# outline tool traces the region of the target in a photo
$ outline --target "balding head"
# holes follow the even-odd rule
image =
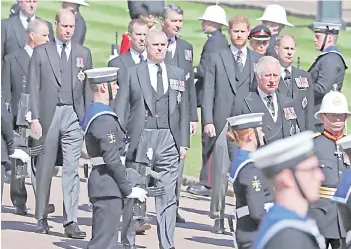
[[[290,67],[294,59],[296,51],[296,42],[294,37],[290,35],[285,34],[283,35],[279,35],[277,39],[277,42],[275,46],[275,50],[277,54],[277,57],[282,67],[286,68]]]
[[[57,13],[55,17],[55,24],[54,22],[56,29],[56,36],[61,42],[66,43],[70,41],[74,32],[75,26],[75,15],[68,9],[62,9],[57,12]]]
[[[146,36],[146,46],[148,57],[148,59],[155,63],[160,63],[164,61],[166,55],[167,43],[167,37],[165,33],[160,30],[155,29],[157,30],[150,30]]]
[[[26,30],[27,38],[27,43],[30,47],[34,48],[35,46],[40,45],[49,41],[49,30],[48,26],[46,22],[40,19],[33,19],[28,25]]]

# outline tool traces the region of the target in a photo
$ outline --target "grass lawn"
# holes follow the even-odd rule
[[[129,14],[127,8],[127,1],[89,1],[90,7],[82,7],[81,12],[87,23],[87,31],[86,40],[84,45],[91,49],[93,58],[94,66],[99,67],[107,65],[107,61],[111,50],[111,44],[115,42],[115,32],[119,31],[119,38],[126,31],[127,25],[130,20]],[[207,39],[205,34],[202,33],[200,23],[197,19],[202,14],[206,7],[205,4],[181,1],[177,2],[184,11],[184,27],[181,33],[181,37],[190,42],[194,48],[194,65],[198,64],[203,45]],[[301,59],[301,68],[307,70],[318,54],[314,47],[313,40],[313,33],[307,28],[287,28],[282,32],[292,34],[296,37],[297,43],[297,54]],[[199,133],[191,138],[191,150],[186,161],[185,172],[186,175],[198,176],[201,165],[201,137]],[[60,3],[48,1],[39,1],[38,16],[50,21],[54,19],[55,13],[60,8]],[[346,59],[346,63],[351,67],[351,51],[350,47],[351,31],[341,33],[338,44]],[[260,24],[255,20],[262,15],[261,11],[244,9],[237,9],[225,7],[227,18],[235,14],[240,13],[248,16],[254,25]],[[349,69],[345,77],[343,90],[351,104],[351,74]],[[2,18],[7,18],[10,7],[15,1],[1,1],[1,10]],[[289,21],[295,25],[308,25],[312,23],[312,19],[290,17]],[[351,121],[348,126],[351,127]]]

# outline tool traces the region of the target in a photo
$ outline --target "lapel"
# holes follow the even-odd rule
[[[168,79],[168,83],[169,99],[169,116],[171,116],[173,112],[174,111],[177,104],[177,97],[178,91],[171,88],[170,85],[170,79],[177,79],[177,77],[175,76],[173,76],[172,71],[170,65],[166,64],[167,75]]]
[[[297,93],[299,90],[296,84],[295,78],[296,76],[296,78],[299,77],[297,70],[298,69],[292,66],[292,80],[291,84],[292,82],[293,98],[296,98],[298,95],[298,93]]]
[[[79,68],[77,67],[76,62],[76,58],[81,57],[83,61],[83,68],[81,69],[82,71],[85,66],[85,62],[86,63],[83,56],[79,54],[79,51],[77,51],[77,44],[71,42],[71,49],[70,56],[69,60],[71,60],[72,70],[72,86],[74,86],[76,82],[78,79],[77,77]],[[73,89],[75,88],[71,88]]]
[[[26,40],[26,32],[20,19],[19,15],[15,16],[17,17],[12,18],[13,25],[14,29],[14,34],[15,32],[16,37],[21,48],[23,48],[25,46]]]
[[[56,44],[53,40],[53,42],[50,42],[46,48],[45,47],[49,60],[50,64],[56,79],[59,85],[61,85],[61,80],[60,65],[60,61],[59,63],[60,57],[57,50]]]
[[[283,133],[284,137],[289,136],[290,124],[291,123],[287,121],[284,116],[284,111],[282,110],[286,107],[287,107],[288,100],[283,97],[278,93],[276,93],[277,99],[278,107],[280,114],[281,120],[282,118],[282,123]],[[296,114],[296,109],[295,112]],[[278,117],[279,119],[279,116]]]
[[[130,50],[126,53],[126,55],[122,57],[122,60],[124,60],[124,63],[126,66],[127,69],[129,66],[135,65],[135,63],[132,57]]]
[[[254,61],[253,58],[253,51],[251,49],[247,48],[248,54],[248,58],[246,59],[250,61],[250,67],[251,65],[250,72],[250,83],[253,82],[255,75],[255,66],[253,62]]]
[[[20,53],[15,56],[17,57],[15,57],[19,64],[21,66],[27,76],[29,64],[30,58],[26,50],[24,49],[22,49]]]
[[[287,94],[288,90],[282,77],[280,77],[280,80],[279,85],[277,91],[278,92],[283,95],[286,96],[287,96]]]
[[[236,83],[235,78],[236,80],[235,73],[235,67],[236,63],[233,56],[231,51],[228,46],[228,49],[225,51],[220,53],[220,55],[222,58],[223,64],[228,77],[229,81],[234,93],[236,93]]]
[[[181,65],[184,63],[185,56],[184,52],[185,53],[182,45],[182,41],[181,40],[177,38],[176,47],[175,56],[177,56],[177,59],[178,65],[176,66]]]
[[[140,63],[142,64],[138,64],[136,72],[139,80],[139,84],[145,101],[149,108],[150,112],[154,115],[155,111],[153,107],[152,100],[153,96],[152,89],[148,67],[148,64],[146,63]]]

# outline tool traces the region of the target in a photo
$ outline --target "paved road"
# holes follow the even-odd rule
[[[35,229],[36,221],[34,217],[34,201],[33,192],[30,185],[26,185],[29,194],[28,203],[29,214],[27,217],[19,216],[13,214],[14,210],[9,195],[9,185],[5,184],[4,191],[1,224],[2,249],[18,249],[22,248],[31,249],[46,248],[44,249],[59,248],[86,248],[87,244],[87,240],[77,240],[65,238],[63,234],[62,221],[62,202],[61,179],[59,176],[53,178],[50,204],[54,203],[56,207],[56,212],[49,217],[49,225],[52,226],[50,235],[35,234]],[[232,248],[232,237],[229,235],[217,235],[210,232],[212,221],[208,218],[209,202],[208,198],[195,197],[183,192],[180,205],[181,205],[180,213],[188,222],[184,225],[177,227],[175,236],[176,248],[196,248],[209,249],[220,248],[227,249]],[[81,194],[79,210],[79,222],[81,229],[87,232],[89,239],[91,235],[91,213],[88,206],[87,187],[86,187],[85,179],[81,179]],[[158,248],[155,223],[154,202],[150,197],[147,203],[150,211],[149,216],[151,217],[152,229],[143,236],[138,236],[137,241],[139,248],[156,249]],[[228,198],[228,203],[226,212],[230,215],[231,203],[233,203],[233,198]],[[80,176],[83,177],[83,171],[80,169]]]
[[[286,0],[282,1],[274,0],[268,0],[270,1],[264,0],[260,1],[254,0],[243,1],[239,0],[218,0],[218,2],[240,7],[253,7],[260,8],[264,9],[268,4],[277,3],[281,5],[289,12],[296,15],[312,16],[316,16],[318,10],[317,5],[318,0]],[[342,0],[342,16],[344,21],[351,24],[351,0]],[[216,3],[216,0],[191,0],[194,1],[207,2],[212,3]]]

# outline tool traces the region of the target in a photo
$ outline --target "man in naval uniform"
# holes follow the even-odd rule
[[[40,19],[35,19],[29,23],[26,31],[27,37],[27,41],[24,48],[14,52],[5,56],[2,70],[1,79],[2,91],[4,98],[11,108],[11,113],[13,117],[13,125],[16,130],[16,124],[18,109],[18,107],[22,93],[28,93],[28,88],[27,83],[29,62],[32,55],[34,47],[49,42],[49,29],[46,22]],[[15,168],[13,164],[11,168],[12,172],[11,175],[10,194],[12,202],[15,208],[15,213],[19,215],[27,215],[27,209],[26,205],[27,199],[27,193],[24,180],[16,177]],[[35,184],[34,170],[32,170],[32,182],[34,191],[36,183]],[[51,207],[51,211],[53,211]]]
[[[242,95],[246,95],[255,88],[253,87],[254,79],[254,65],[258,60],[260,55],[247,48],[246,44],[250,30],[250,22],[247,17],[239,14],[232,17],[229,22],[229,27],[228,31],[231,39],[231,45],[225,49],[212,54],[210,62],[205,75],[203,100],[202,105],[202,120],[204,127],[204,134],[210,138],[204,153],[212,153],[211,182],[211,193],[210,218],[215,219],[214,226],[214,233],[224,233],[224,217],[225,199],[227,188],[227,174],[230,163],[231,151],[234,144],[227,144],[226,133],[228,129],[226,120],[230,115],[231,108],[238,94]]]
[[[74,33],[72,37],[72,41],[81,45],[85,44],[84,43],[87,29],[85,21],[80,12],[80,6],[88,6],[90,5],[84,1],[86,0],[60,0],[62,3],[62,8],[71,10],[75,15],[75,29]]]
[[[197,100],[197,106],[201,107],[202,103],[204,80],[206,70],[210,61],[210,57],[212,53],[219,51],[228,47],[228,42],[225,36],[222,32],[222,26],[228,26],[225,10],[218,5],[211,5],[206,8],[202,16],[198,18],[201,22],[203,32],[207,34],[208,38],[203,47],[199,64],[198,66],[194,67],[194,78],[198,80],[195,85]],[[211,182],[210,178],[211,170],[211,166],[210,153],[205,154],[205,152],[209,138],[202,132],[202,165],[199,178],[199,184],[192,185],[187,188],[187,192],[197,195],[206,196],[210,195]],[[204,126],[201,124],[202,131]]]
[[[267,211],[273,204],[273,190],[269,182],[259,169],[255,167],[255,162],[250,158],[250,154],[260,147],[264,145],[264,134],[262,131],[262,119],[263,113],[251,113],[228,118],[230,130],[226,136],[240,147],[235,152],[228,175],[234,190],[236,199],[236,210],[237,222],[234,237],[235,248],[240,249],[250,249],[261,220]]]
[[[129,68],[127,74],[121,74],[119,93],[116,98],[117,114],[121,119],[121,123],[126,125],[130,140],[130,145],[127,153],[126,162],[126,167],[143,166],[148,166],[159,174],[161,178],[154,183],[156,187],[164,187],[165,195],[155,197],[156,205],[157,230],[159,247],[165,249],[174,248],[174,234],[176,222],[177,203],[176,198],[176,187],[180,160],[184,160],[189,147],[190,129],[188,95],[185,85],[185,74],[183,70],[165,63],[167,44],[167,37],[161,30],[150,30],[146,37],[147,63],[141,63]],[[135,249],[135,236],[130,236],[122,239],[122,244]],[[154,152],[154,156],[147,156],[149,150]]]
[[[44,154],[39,156],[37,164],[37,179],[35,216],[38,221],[37,232],[42,233],[49,233],[49,227],[47,221],[47,207],[52,175],[59,147],[62,147],[63,159],[62,181],[64,210],[63,210],[65,234],[70,237],[77,238],[85,238],[85,232],[81,231],[77,224],[77,217],[79,198],[79,185],[80,181],[78,173],[79,163],[83,140],[83,134],[79,124],[85,113],[86,108],[92,99],[91,90],[85,79],[84,70],[92,68],[91,53],[89,49],[78,44],[71,42],[71,38],[74,32],[75,16],[70,10],[62,9],[57,12],[55,19],[56,33],[55,43],[54,41],[38,46],[34,50],[29,66],[28,75],[28,86],[30,97],[30,109],[32,116],[31,129],[36,133],[42,136],[41,141],[45,149]]]
[[[185,76],[185,87],[187,88],[189,100],[190,129],[190,136],[196,134],[198,122],[197,106],[193,67],[193,47],[191,44],[177,36],[183,25],[183,10],[178,6],[174,4],[166,5],[161,15],[161,24],[162,30],[166,35],[168,39],[167,54],[165,59],[165,63],[175,66],[184,70]],[[177,201],[177,206],[179,207],[181,185],[183,180],[184,162],[182,159],[179,166],[178,181],[176,189]],[[181,216],[177,210],[177,223],[185,223],[185,219]]]
[[[88,155],[90,155],[93,167],[88,180],[88,193],[90,201],[93,205],[92,228],[92,237],[88,244],[88,249],[114,248],[120,248],[118,244],[118,233],[124,198],[137,198],[143,203],[146,198],[146,191],[138,187],[132,188],[130,183],[127,178],[126,169],[121,160],[121,156],[125,156],[125,151],[127,135],[118,120],[117,116],[109,106],[109,102],[114,99],[118,91],[117,76],[117,68],[109,67],[111,68],[97,68],[84,71],[89,81],[93,94],[93,103],[88,106],[84,119],[80,124],[85,133],[85,138]]]
[[[3,188],[4,181],[5,175],[5,166],[10,163],[9,158],[17,159],[22,161],[23,163],[27,163],[30,158],[28,154],[22,150],[18,149],[15,149],[14,144],[14,135],[12,121],[12,117],[8,110],[7,106],[3,98],[1,96],[1,126],[2,124],[1,131],[1,202],[2,204]]]
[[[26,1],[28,0],[19,0],[18,5],[19,3],[19,14],[13,16],[1,21],[1,56],[2,62],[5,55],[14,52],[23,48],[26,44],[26,29],[30,21],[36,19],[41,19],[36,16],[37,5],[37,1],[32,0]],[[49,37],[52,41],[54,36],[53,33],[52,24],[46,21],[48,25],[49,29]]]
[[[261,223],[254,242],[253,249],[279,249],[277,248],[292,249],[300,248],[309,249],[325,249],[325,242],[323,237],[320,233],[316,222],[308,216],[308,206],[319,198],[318,194],[321,183],[324,179],[324,175],[318,165],[318,160],[314,152],[313,131],[304,131],[294,136],[276,141],[260,149],[253,153],[251,158],[255,161],[255,166],[260,169],[267,178],[272,182],[275,193],[275,203],[264,217]]]
[[[320,109],[322,100],[325,94],[332,90],[334,84],[337,84],[337,90],[341,91],[343,84],[346,69],[348,68],[342,54],[336,45],[341,24],[333,24],[314,22],[314,29],[315,37],[314,41],[316,50],[322,52],[315,60],[307,72],[311,73],[314,91],[315,107],[315,113]],[[316,130],[323,133],[323,126],[319,120],[315,120]]]
[[[276,54],[277,55],[275,50],[276,40],[282,30],[285,26],[293,27],[293,25],[289,22],[288,22],[286,13],[285,9],[281,5],[275,4],[271,4],[266,7],[263,16],[257,19],[257,20],[262,21],[262,24],[268,27],[271,31],[271,38],[269,42],[269,45],[266,52],[266,55],[276,57]]]
[[[297,117],[296,122],[293,126],[295,132],[309,130],[314,130],[314,103],[313,84],[310,73],[307,72],[292,65],[295,56],[296,48],[296,42],[294,37],[289,35],[280,35],[277,39],[275,49],[277,53],[277,59],[279,60],[281,67],[280,66],[281,76],[278,91],[279,92],[294,103],[295,110]]]
[[[296,114],[292,105],[277,90],[280,80],[280,65],[278,60],[270,56],[264,56],[258,61],[256,68],[256,77],[258,85],[254,92],[251,92],[246,95],[241,95],[236,98],[235,102],[232,106],[231,116],[235,116],[243,114],[254,113],[264,113],[263,120],[263,124],[262,128],[265,135],[265,142],[268,144],[274,141],[294,134],[291,128],[291,124],[293,120],[296,120]]]
[[[314,140],[320,167],[326,177],[320,188],[320,199],[311,206],[311,216],[315,218],[322,234],[326,239],[326,248],[330,245],[334,249],[340,249],[344,248],[346,241],[347,229],[343,222],[343,218],[346,214],[331,199],[334,194],[342,176],[345,170],[350,167],[350,160],[348,156],[336,142],[343,137],[346,121],[351,115],[348,109],[348,105],[346,97],[341,93],[337,91],[331,91],[324,96],[320,110],[315,114],[315,118],[321,120],[324,127],[322,134],[317,134]]]

